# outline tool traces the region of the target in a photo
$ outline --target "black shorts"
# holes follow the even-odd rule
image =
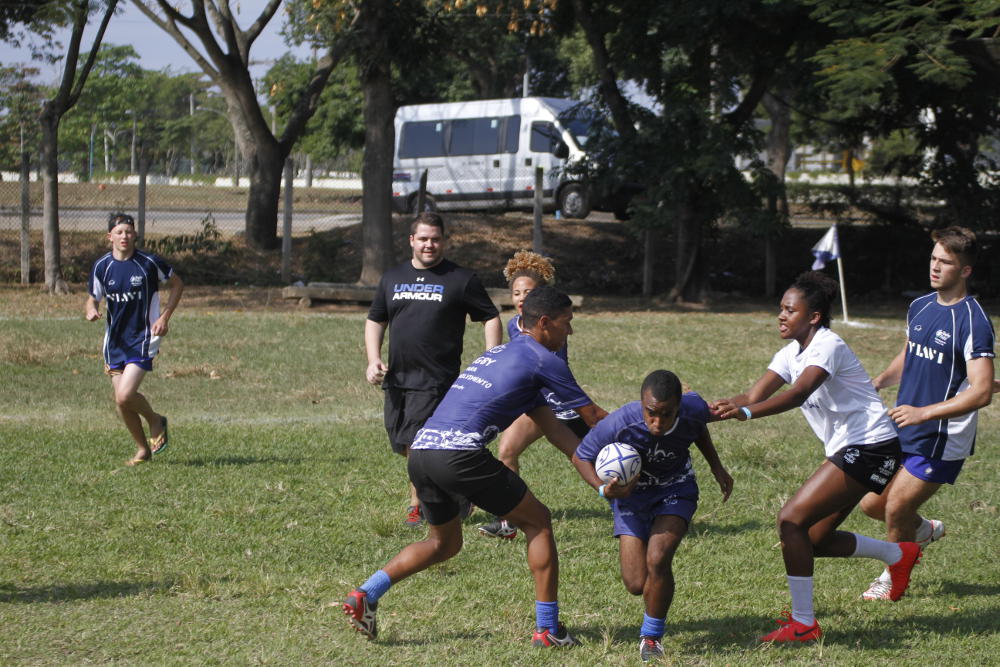
[[[433,413],[445,394],[445,390],[416,390],[393,387],[384,387],[384,423],[393,451],[404,456],[412,443],[417,432]]]
[[[459,498],[465,498],[477,506],[497,516],[504,516],[517,506],[528,492],[528,487],[520,477],[500,462],[486,448],[474,450],[411,450],[408,459],[408,472],[411,481],[414,485],[426,520],[433,525],[442,525],[459,515]]]
[[[877,494],[881,494],[901,465],[902,455],[898,439],[893,439],[869,445],[848,445],[827,458],[850,477]]]
[[[583,419],[584,418],[578,416],[570,419],[560,419],[560,422],[568,427],[576,436],[582,440],[589,432],[590,428]]]

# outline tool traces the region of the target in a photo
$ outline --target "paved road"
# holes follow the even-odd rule
[[[206,214],[202,211],[148,211],[146,217],[146,234],[164,235],[189,234],[201,229]],[[361,211],[357,213],[339,214],[305,213],[293,214],[292,225],[293,234],[306,234],[310,229],[322,231],[354,224],[361,222]],[[61,217],[61,229],[69,231],[104,230],[108,211],[102,210],[64,210]],[[241,212],[217,212],[212,214],[216,224],[223,233],[233,234],[244,231],[245,226],[245,215]],[[0,210],[0,230],[19,230],[21,225],[20,214],[9,210]],[[42,230],[42,218],[39,212],[31,216],[30,225],[33,230]],[[279,212],[278,226],[280,234],[282,219]]]

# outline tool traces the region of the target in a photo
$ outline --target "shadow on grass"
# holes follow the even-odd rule
[[[173,460],[161,462],[170,465],[180,465],[194,467],[207,467],[240,466],[262,464],[298,464],[304,460],[300,457],[249,457],[231,456],[229,457],[205,458],[182,460]]]
[[[33,603],[64,602],[82,600],[118,598],[167,591],[174,585],[174,581],[124,582],[104,581],[93,583],[67,584],[50,586],[21,588],[11,584],[0,584],[0,603]]]

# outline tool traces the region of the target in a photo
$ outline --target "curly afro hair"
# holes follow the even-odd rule
[[[526,276],[532,278],[539,286],[550,284],[555,280],[555,269],[550,260],[542,255],[526,250],[522,250],[515,253],[513,257],[508,261],[503,271],[503,275],[509,286],[519,277]]]

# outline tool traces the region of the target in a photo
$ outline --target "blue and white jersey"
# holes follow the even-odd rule
[[[158,353],[160,338],[151,334],[151,326],[160,316],[159,285],[173,274],[173,270],[163,259],[153,254],[136,250],[128,260],[116,260],[111,251],[96,261],[92,269],[87,290],[96,301],[105,300],[107,323],[103,347],[105,363],[112,366],[153,358]]]
[[[907,317],[907,339],[903,370],[896,404],[920,407],[948,400],[969,387],[966,368],[967,362],[979,358],[994,358],[995,335],[991,321],[977,301],[970,296],[950,306],[938,304],[936,291],[911,302]],[[944,420],[935,420],[898,429],[901,447],[904,452],[942,460],[958,460],[966,458],[974,452],[977,423],[977,410],[962,416]]]
[[[543,390],[543,397],[557,418],[563,420],[570,420],[579,418],[579,414],[574,410],[567,407],[553,391]],[[517,315],[508,321],[507,325],[508,339],[512,340],[524,334],[521,328],[521,316]],[[554,353],[568,363],[568,343]]]
[[[659,488],[687,482],[696,482],[689,451],[690,445],[702,434],[711,415],[707,403],[696,393],[690,392],[682,395],[676,421],[668,432],[660,436],[652,436],[643,418],[643,409],[640,401],[631,402],[614,411],[602,420],[585,436],[575,452],[579,459],[591,462],[595,461],[601,449],[608,444],[617,442],[631,445],[640,453],[642,460],[641,476],[633,492],[655,491]]]
[[[474,450],[484,447],[519,416],[539,405],[539,391],[545,389],[556,392],[569,407],[577,408],[593,403],[577,383],[565,361],[529,336],[524,334],[506,344],[495,347],[481,355],[458,376],[433,414],[416,435],[410,449]]]

